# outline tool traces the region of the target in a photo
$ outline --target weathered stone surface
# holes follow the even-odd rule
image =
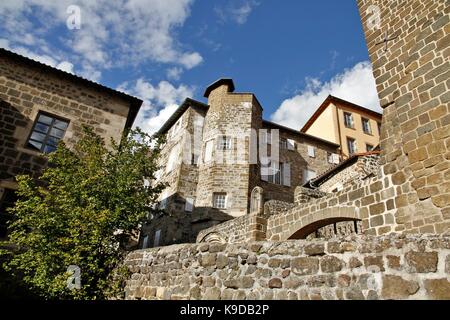
[[[349,267],[352,269],[357,268],[363,265],[361,261],[357,258],[355,257],[351,257],[349,261]]]
[[[277,278],[273,278],[269,280],[268,284],[269,288],[282,288],[282,283],[281,279]]]
[[[444,278],[440,279],[431,279],[425,280],[425,288],[428,294],[432,299],[439,300],[450,300],[450,283],[447,278]]]
[[[418,291],[419,287],[418,283],[414,281],[410,281],[406,280],[399,276],[389,275],[384,275],[383,278],[382,297],[385,299],[404,299],[414,294]]]
[[[448,262],[450,236],[426,235],[403,235],[394,234],[381,237],[365,236],[349,237],[342,241],[354,244],[358,251],[308,256],[304,254],[304,247],[312,244],[316,241],[296,240],[283,243],[285,254],[270,257],[264,249],[256,253],[251,250],[251,245],[225,245],[220,252],[199,251],[197,244],[189,244],[144,250],[145,254],[133,252],[129,254],[124,263],[132,273],[126,284],[125,291],[126,299],[287,299],[446,299],[448,291],[448,274],[445,269]],[[434,256],[441,258],[435,271],[430,266],[435,266]],[[253,254],[256,258],[257,264],[248,263]],[[411,266],[412,262],[421,267],[415,272]],[[431,265],[422,266],[426,259],[432,261]],[[215,265],[210,265],[210,258],[215,257]],[[264,248],[268,248],[272,242],[263,243]],[[180,261],[190,260],[188,267]],[[222,260],[227,262],[216,268]],[[379,266],[384,263],[384,272]],[[266,258],[265,264],[260,262]]]
[[[305,275],[317,273],[319,268],[319,259],[317,258],[302,257],[300,258],[296,258],[291,261],[291,271],[296,274],[299,275]]]
[[[310,256],[323,255],[325,251],[325,247],[324,244],[311,244],[306,246],[305,245],[304,252],[305,254]]]
[[[413,272],[424,273],[430,272],[434,272],[437,270],[438,256],[436,252],[421,252],[409,251],[405,256],[406,260],[409,265],[413,270]]]
[[[344,262],[338,258],[333,256],[325,256],[320,259],[320,264],[322,272],[327,273],[331,273],[341,271],[344,265]]]

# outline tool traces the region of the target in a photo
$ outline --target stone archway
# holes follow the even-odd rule
[[[225,237],[223,237],[220,233],[216,232],[211,232],[207,234],[199,241],[197,242],[204,243],[218,243],[223,244],[227,242]]]
[[[337,207],[333,208],[327,208],[310,213],[293,222],[286,228],[277,234],[277,233],[272,234],[272,238],[277,238],[281,241],[292,239],[304,239],[311,233],[320,228],[334,223],[346,221],[357,221],[361,220],[359,216],[359,208],[353,207]]]

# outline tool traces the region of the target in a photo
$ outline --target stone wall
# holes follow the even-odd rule
[[[378,175],[379,165],[378,163],[379,157],[378,155],[368,155],[366,156],[358,156],[357,161],[353,164],[341,170],[337,170],[335,173],[319,184],[318,189],[324,192],[333,192],[338,186],[342,187],[351,184],[357,184],[361,182],[370,177]]]
[[[0,187],[15,189],[14,177],[19,174],[28,174],[38,177],[47,162],[40,156],[40,152],[27,148],[27,141],[37,115],[39,111],[44,111],[69,120],[70,122],[63,139],[68,146],[72,146],[82,134],[82,125],[90,125],[109,145],[111,137],[118,141],[125,127],[129,111],[130,103],[124,99],[95,89],[87,85],[58,76],[51,72],[45,72],[42,68],[32,67],[16,59],[13,59],[2,51],[0,57]]]
[[[381,162],[383,174],[392,177],[393,187],[399,191],[395,199],[395,219],[397,224],[396,231],[427,232],[441,232],[449,229],[450,221],[450,78],[450,2],[442,0],[357,0],[381,104],[384,109],[383,114],[381,138]],[[386,35],[396,39],[381,44]]]
[[[125,286],[126,299],[292,299],[312,300],[325,299],[345,299],[349,300],[370,299],[450,299],[450,236],[412,235],[393,235],[379,237],[363,236],[355,236],[323,242],[318,240],[308,241],[297,240],[280,243],[272,242],[254,242],[242,244],[188,244],[134,251],[127,256],[125,262],[132,274]]]

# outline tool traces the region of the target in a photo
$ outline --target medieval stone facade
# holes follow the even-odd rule
[[[161,129],[159,134],[166,134],[167,140],[162,152],[161,162],[160,181],[166,182],[168,186],[161,196],[161,207],[167,214],[152,218],[150,222],[142,228],[141,243],[143,247],[195,241],[197,235],[200,231],[218,223],[263,210],[263,203],[269,200],[277,200],[293,203],[295,187],[301,185],[317,174],[327,170],[332,165],[338,153],[338,145],[262,119],[262,108],[255,96],[250,93],[235,93],[232,79],[221,79],[207,88],[205,94],[208,99],[208,105],[189,99],[187,99]],[[279,155],[279,159],[273,160],[275,154]],[[270,165],[265,162],[272,160]],[[270,172],[264,173],[267,168]]]
[[[88,125],[109,144],[111,138],[118,140],[125,128],[130,128],[142,103],[139,99],[127,95],[21,56],[0,48],[0,227],[2,231],[0,237],[5,235],[6,208],[14,203],[15,199],[14,190],[18,187],[14,177],[19,174],[29,174],[36,178],[40,176],[42,170],[46,165],[46,160],[42,157],[42,153],[51,152],[59,140],[63,140],[69,147],[73,145],[81,135],[82,125]]]

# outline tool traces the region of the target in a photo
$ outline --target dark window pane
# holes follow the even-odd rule
[[[45,139],[46,135],[41,133],[35,132],[33,132],[30,138],[30,139],[35,140],[41,142],[43,142]]]
[[[46,144],[50,145],[55,146],[57,145],[60,139],[58,138],[49,136],[47,140],[47,143]]]
[[[56,147],[55,146],[47,145],[46,145],[44,149],[44,153],[48,153],[52,152],[56,150]]]
[[[55,120],[54,127],[56,127],[56,128],[64,130],[67,129],[68,125],[68,122],[60,120]]]
[[[50,135],[58,138],[62,138],[64,136],[64,132],[63,130],[59,130],[59,129],[54,128],[50,131]]]
[[[49,128],[49,126],[38,122],[35,127],[34,130],[39,132],[46,133],[48,132]]]
[[[41,150],[42,146],[42,143],[41,143],[34,141],[30,140],[29,143],[30,146],[38,150]]]
[[[38,121],[39,122],[49,125],[51,125],[53,120],[51,117],[41,114],[40,115]]]

